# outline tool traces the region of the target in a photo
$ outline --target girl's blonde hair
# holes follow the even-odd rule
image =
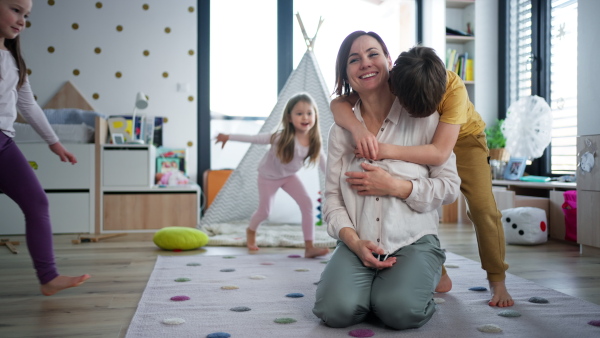
[[[271,142],[276,148],[276,154],[283,164],[291,162],[294,156],[295,146],[295,129],[291,121],[291,111],[298,102],[306,102],[312,106],[315,116],[315,125],[309,130],[309,150],[307,155],[304,159],[305,163],[308,158],[308,164],[314,164],[318,161],[321,149],[321,134],[319,124],[317,107],[312,97],[307,93],[300,93],[289,99],[284,109],[281,123],[284,129],[272,135]]]

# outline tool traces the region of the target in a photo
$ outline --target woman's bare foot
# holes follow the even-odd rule
[[[256,231],[250,230],[252,229],[247,228],[246,230],[247,238],[247,248],[251,251],[257,251],[260,249],[259,248],[256,244]]]
[[[505,281],[498,282],[489,282],[490,290],[491,290],[492,298],[488,304],[489,306],[508,307],[513,306],[514,302],[512,298],[508,292],[506,288]]]
[[[448,292],[452,289],[452,282],[450,278],[447,273],[446,274],[442,274],[441,278],[435,290],[435,292],[443,293]]]
[[[62,290],[73,287],[76,287],[82,284],[92,276],[85,274],[80,276],[75,277],[59,275],[48,283],[41,285],[40,289],[43,295],[50,296]]]

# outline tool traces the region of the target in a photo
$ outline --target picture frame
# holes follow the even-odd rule
[[[123,144],[125,143],[125,139],[124,135],[119,133],[116,133],[111,135],[112,137],[112,143],[115,144]]]
[[[182,159],[174,157],[159,157],[158,159],[157,157],[157,162],[156,173],[165,173],[171,171],[179,171],[180,169],[181,161]]]
[[[511,157],[505,168],[504,175],[505,180],[519,180],[523,176],[526,166],[527,158],[523,157]]]

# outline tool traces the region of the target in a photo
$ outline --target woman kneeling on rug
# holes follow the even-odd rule
[[[438,214],[436,210],[442,205],[453,202],[458,197],[460,181],[457,172],[454,153],[442,166],[427,166],[396,160],[371,161],[356,157],[351,133],[334,124],[330,132],[324,214],[330,236],[338,240],[338,244],[319,281],[313,313],[330,327],[346,327],[362,322],[371,312],[386,325],[397,330],[421,327],[430,319],[436,309],[432,294],[440,278],[445,256],[437,237]],[[389,90],[381,90],[388,85],[389,70],[392,64],[387,48],[376,33],[354,32],[344,40],[338,53],[336,65],[336,92],[348,94],[351,89],[361,96],[354,108],[355,115],[377,138],[379,142],[403,145],[430,144],[439,120],[439,113],[425,118],[412,118]]]

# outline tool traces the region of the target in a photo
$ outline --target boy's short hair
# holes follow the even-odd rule
[[[434,49],[428,47],[416,46],[398,56],[390,73],[390,89],[397,97],[401,105],[406,108],[409,114],[413,117],[427,117],[434,113],[441,101],[446,90],[447,75],[444,63],[437,55]]]

